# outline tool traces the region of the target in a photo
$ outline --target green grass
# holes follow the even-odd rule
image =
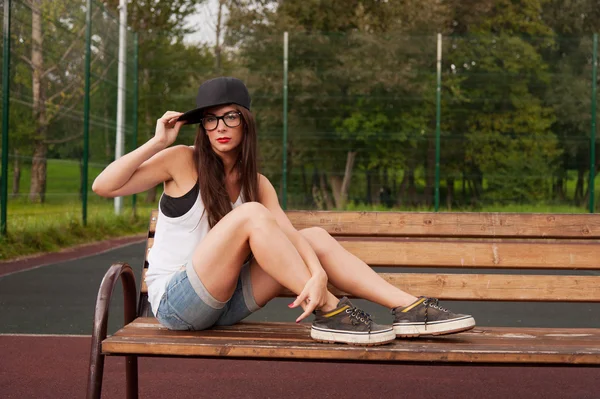
[[[79,161],[50,159],[47,162],[47,175],[46,200],[50,203],[59,203],[68,198],[75,200],[79,198],[80,182],[80,168]],[[23,160],[23,164],[21,168],[20,189],[20,198],[25,197],[29,194],[31,175],[30,160]],[[89,188],[98,174],[103,170],[103,166],[93,165],[89,165],[88,172]],[[11,162],[9,170],[8,193],[12,193],[13,187],[13,171]]]
[[[87,225],[83,226],[80,208],[76,210],[66,204],[60,212],[59,207],[54,205],[54,212],[18,214],[14,214],[9,217],[7,227],[8,235],[0,238],[0,261],[38,253],[53,252],[67,247],[111,238],[131,235],[146,232],[148,225],[150,212],[154,207],[148,206],[137,209],[137,216],[133,216],[131,209],[127,209],[119,216],[115,215],[113,210],[109,207],[97,207],[88,213]]]
[[[119,216],[115,215],[113,201],[102,198],[90,191],[88,195],[88,207],[87,226],[82,225],[82,205],[79,192],[80,188],[80,174],[79,163],[75,161],[50,159],[47,163],[47,176],[46,199],[45,204],[31,204],[27,197],[30,185],[30,170],[29,161],[24,161],[21,174],[20,195],[16,197],[9,196],[7,203],[7,237],[0,237],[0,261],[33,254],[57,251],[67,247],[111,238],[131,235],[146,232],[148,225],[150,211],[156,208],[157,204],[143,204],[144,195],[138,195],[137,217],[133,217],[131,206],[131,197],[125,197],[123,214]],[[103,168],[97,165],[89,165],[89,187]],[[12,193],[12,169],[9,174],[9,193]]]

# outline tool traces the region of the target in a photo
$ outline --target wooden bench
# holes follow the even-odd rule
[[[450,300],[581,302],[600,302],[600,277],[597,273],[562,275],[551,274],[557,270],[600,270],[600,214],[422,213],[334,212],[288,211],[287,215],[298,229],[319,226],[331,233],[350,251],[372,266],[424,268],[422,273],[381,273],[382,277],[407,292]],[[111,265],[101,284],[96,304],[88,384],[88,398],[100,398],[104,359],[108,355],[126,356],[127,394],[129,398],[137,397],[137,356],[336,360],[363,362],[424,362],[600,365],[600,328],[519,328],[478,326],[469,332],[440,337],[397,340],[391,344],[369,348],[316,342],[309,337],[309,324],[273,322],[266,323],[244,322],[237,325],[196,332],[170,331],[160,326],[149,310],[145,283],[141,282],[138,305],[136,309],[136,291],[133,270],[125,263]],[[111,336],[106,338],[109,301],[114,288],[120,278],[124,286],[125,326]],[[505,269],[504,274],[468,274],[464,272],[472,268]],[[426,272],[431,267],[455,268],[457,273],[438,274]],[[147,248],[152,247],[156,216],[156,211],[151,217]],[[545,269],[546,275],[514,274],[514,270]],[[333,287],[335,295],[346,295]],[[292,296],[288,291],[281,296]]]

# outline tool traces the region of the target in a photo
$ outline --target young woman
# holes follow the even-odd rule
[[[403,337],[457,332],[474,328],[475,322],[471,316],[455,314],[438,306],[436,298],[417,298],[398,289],[381,278],[366,264],[345,250],[324,229],[312,228],[296,231],[280,207],[276,192],[268,179],[257,171],[255,122],[250,110],[250,96],[244,84],[236,78],[221,77],[204,82],[198,90],[197,108],[185,113],[168,111],[158,120],[154,137],[137,149],[110,164],[95,180],[92,188],[97,194],[107,197],[125,196],[147,190],[160,183],[164,183],[164,193],[160,199],[154,245],[149,254],[149,268],[146,279],[150,304],[158,320],[167,328],[181,330],[202,330],[217,325],[230,325],[238,322],[263,306],[285,287],[298,295],[289,308],[303,307],[303,311],[297,322],[315,312],[310,337],[323,341],[370,345],[387,343],[399,336]],[[328,281],[340,289],[390,308],[394,314],[393,326],[376,325],[369,315],[357,308],[346,298],[338,299],[327,290]],[[175,140],[182,125],[199,123],[194,146],[170,146]]]

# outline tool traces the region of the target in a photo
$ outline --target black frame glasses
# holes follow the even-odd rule
[[[242,119],[242,114],[236,111],[232,111],[220,116],[212,115],[202,118],[201,121],[202,125],[206,131],[211,131],[217,128],[219,124],[219,120],[222,120],[225,125],[230,128],[234,128],[240,126]],[[210,118],[214,118],[217,122],[211,121],[211,123],[215,123],[214,128],[208,128],[207,125],[208,122],[206,120]],[[237,120],[228,122],[225,118],[231,115],[235,115],[239,116]],[[232,125],[229,123],[235,123]]]

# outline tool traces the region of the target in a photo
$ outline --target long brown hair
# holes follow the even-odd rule
[[[224,165],[221,159],[213,150],[209,139],[203,126],[199,124],[194,146],[194,160],[198,175],[198,179],[201,196],[209,222],[211,228],[227,214],[231,211],[232,207],[225,183],[225,174]],[[251,112],[245,108],[234,104],[230,105],[242,114],[242,120],[243,136],[235,166],[242,189],[241,194],[244,202],[257,201],[258,195],[257,138],[255,120]]]

